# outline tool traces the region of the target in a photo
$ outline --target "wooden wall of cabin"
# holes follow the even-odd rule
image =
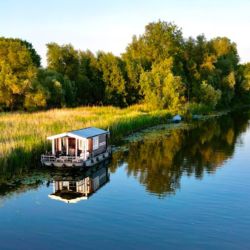
[[[93,151],[93,139],[92,138],[88,138],[88,152],[91,154]]]

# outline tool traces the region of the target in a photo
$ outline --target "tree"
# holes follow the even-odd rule
[[[240,103],[238,102],[249,103],[250,101],[250,63],[246,63],[246,64],[239,65],[236,79],[235,94],[235,98],[234,102]]]
[[[157,22],[149,23],[145,28],[144,34],[138,37],[134,36],[131,44],[129,44],[125,52],[122,57],[126,64],[126,69],[128,73],[128,92],[130,97],[129,103],[134,103],[141,99],[140,91],[141,87],[139,83],[140,79],[140,76],[143,71],[149,71],[154,63],[159,63],[167,58],[172,57],[173,63],[172,70],[174,74],[184,77],[183,73],[183,55],[184,41],[181,30],[174,24],[162,21]]]
[[[127,93],[126,92],[126,83],[125,66],[122,60],[111,53],[98,52],[98,60],[99,68],[102,73],[102,79],[104,83],[105,87],[104,98],[104,104],[119,106],[123,107],[127,105],[126,98]]]
[[[7,108],[12,110],[17,109],[23,108],[25,96],[29,93],[31,94],[33,91],[33,81],[35,80],[37,71],[36,63],[33,60],[32,55],[29,49],[18,39],[7,39],[1,38],[0,41],[0,105]]]
[[[37,110],[43,108],[45,108],[47,104],[46,99],[46,93],[39,83],[35,84],[37,83],[33,82],[32,87],[32,88],[30,91],[26,93],[24,101],[24,107],[25,109],[30,111],[33,110]]]
[[[221,97],[218,104],[219,106],[224,107],[230,105],[235,94],[235,88],[237,83],[238,65],[239,60],[236,45],[227,38],[223,37],[218,37],[209,41],[207,41],[203,34],[195,39],[190,38],[185,42],[184,64],[186,78],[189,86],[191,102],[199,102],[201,83],[205,81],[208,84],[214,88],[221,91]]]
[[[238,69],[239,58],[237,50],[236,44],[231,42],[228,38],[224,37],[219,37],[212,39],[209,43],[210,49],[212,53],[216,56],[216,61],[214,64],[215,70],[214,68],[215,75],[213,78],[213,86],[220,89],[222,92],[221,101],[221,105],[225,106],[229,106],[233,98],[235,93],[236,77]]]
[[[40,69],[38,72],[37,76],[37,80],[39,84],[43,88],[46,93],[46,100],[47,106],[51,108],[52,107],[72,106],[74,103],[74,97],[75,93],[74,84],[70,82],[67,77],[65,77],[61,74],[55,71],[47,69]]]
[[[174,76],[173,71],[172,73],[173,62],[172,58],[170,58],[158,63],[153,64],[151,71],[142,73],[140,80],[140,84],[142,87],[142,92],[144,96],[145,102],[152,108],[161,108],[177,109],[181,107],[185,100],[184,94],[185,92],[185,87],[181,80],[181,77],[177,76]]]
[[[33,45],[25,40],[20,40],[21,44],[25,46],[28,50],[32,59],[33,63],[36,67],[41,67],[41,58],[37,53],[35,49],[34,50]],[[20,39],[15,39],[18,40]]]
[[[79,66],[79,61],[78,52],[74,49],[72,45],[68,44],[68,45],[59,46],[58,44],[54,43],[50,43],[48,44],[47,45],[47,59],[48,69],[50,69],[62,74],[63,76],[67,76],[70,80],[75,82],[77,81]]]
[[[78,103],[83,104],[101,104],[103,103],[104,93],[105,88],[104,83],[102,79],[102,74],[100,69],[98,63],[97,59],[93,53],[88,50],[86,51],[80,51],[79,53],[79,57],[80,65],[77,86],[78,91],[77,92],[77,97]]]
[[[33,63],[36,67],[41,67],[41,58],[37,53],[35,49],[34,49],[32,44],[25,40],[20,39],[16,38],[8,38],[0,37],[0,41],[15,42],[19,42],[26,47],[29,52],[30,55]]]

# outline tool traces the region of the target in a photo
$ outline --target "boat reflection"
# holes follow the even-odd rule
[[[53,178],[53,193],[49,195],[48,194],[49,198],[67,203],[76,203],[82,200],[86,200],[94,193],[106,184],[110,180],[108,168],[107,166],[100,166],[92,169],[86,172],[80,172],[74,176],[70,175],[65,175],[57,176]]]

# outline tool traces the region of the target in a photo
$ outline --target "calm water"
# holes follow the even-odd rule
[[[239,115],[232,114],[216,119],[200,122],[190,127],[182,126],[178,129],[171,130],[162,128],[154,131],[148,131],[133,138],[129,142],[125,142],[120,149],[115,153],[112,162],[107,166],[101,166],[85,173],[69,172],[54,172],[38,169],[21,169],[17,166],[2,170],[0,174],[0,249],[188,249],[250,249],[250,140],[249,113],[243,113]],[[85,190],[88,199],[83,199],[81,194],[75,192],[76,188],[83,188],[85,184],[89,188]]]

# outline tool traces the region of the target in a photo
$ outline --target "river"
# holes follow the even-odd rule
[[[250,129],[249,125],[250,113],[243,112],[240,114],[232,113],[221,117],[195,122],[191,124],[181,124],[174,126],[160,126],[131,136],[121,143],[114,153],[112,161],[84,172],[70,171],[51,171],[38,168],[20,168],[14,165],[0,171],[0,249],[191,249],[250,249]]]

